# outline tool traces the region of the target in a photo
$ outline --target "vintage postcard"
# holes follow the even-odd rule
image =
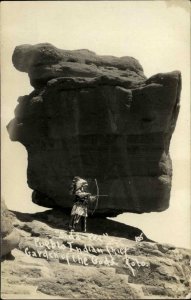
[[[190,2],[186,0],[177,0],[157,1],[2,1],[1,8],[1,174],[1,299],[191,299],[190,160]]]

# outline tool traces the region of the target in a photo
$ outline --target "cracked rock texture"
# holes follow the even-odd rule
[[[16,248],[19,244],[20,240],[20,237],[18,233],[14,228],[12,220],[13,218],[12,214],[7,208],[5,204],[4,200],[1,200],[1,247],[0,252],[1,250],[0,257],[3,257],[11,253],[12,250]]]
[[[140,236],[141,230],[109,220],[95,218],[88,221],[89,228],[94,227],[97,231],[86,233],[77,232],[69,235],[66,230],[69,217],[60,210],[54,210],[35,214],[28,214],[15,212],[13,216],[13,224],[21,239],[19,246],[12,253],[16,259],[12,261],[6,260],[2,261],[2,284],[1,293],[2,299],[185,299],[189,293],[191,288],[190,276],[191,272],[190,266],[191,254],[190,250],[178,248],[171,245],[152,242],[143,234],[142,242],[136,242],[135,237]],[[86,245],[89,251],[84,251]],[[109,235],[102,235],[104,229],[104,233]],[[100,225],[95,227],[95,223]],[[116,227],[118,230],[116,235]]]
[[[19,97],[14,119],[7,125],[11,140],[20,142],[26,147],[28,154],[28,166],[27,173],[29,186],[33,191],[32,201],[45,207],[63,207],[67,213],[71,210],[72,202],[72,196],[68,195],[73,176],[80,176],[88,180],[90,193],[96,194],[95,177],[98,183],[100,194],[108,195],[100,200],[95,214],[105,216],[115,216],[120,213],[127,212],[141,213],[154,211],[161,212],[169,207],[172,173],[172,165],[169,153],[170,142],[178,117],[181,86],[181,75],[179,71],[157,74],[147,79],[144,75],[142,67],[136,59],[127,56],[119,58],[111,56],[99,56],[88,50],[60,50],[50,44],[39,44],[34,46],[28,45],[17,46],[13,54],[13,64],[19,71],[27,72],[34,90],[31,94]]]

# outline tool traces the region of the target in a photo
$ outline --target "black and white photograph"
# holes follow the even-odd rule
[[[1,1],[1,299],[191,299],[191,254],[190,127],[190,0],[147,0],[133,1]]]

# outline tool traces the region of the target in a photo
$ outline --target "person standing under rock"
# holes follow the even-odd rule
[[[72,185],[72,189],[71,193],[76,196],[75,197],[74,204],[71,211],[71,216],[69,224],[69,231],[75,231],[76,229],[77,224],[81,221],[81,230],[85,233],[87,229],[86,226],[86,221],[88,214],[88,205],[90,201],[94,201],[96,198],[95,196],[91,196],[91,193],[86,192],[88,185],[87,181],[77,176],[73,179]]]

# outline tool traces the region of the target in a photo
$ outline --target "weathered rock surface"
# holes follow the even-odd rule
[[[2,284],[1,295],[3,299],[89,299],[181,299],[186,297],[189,293],[191,286],[190,278],[191,272],[190,262],[191,256],[191,250],[177,248],[171,245],[148,242],[147,236],[143,235],[143,239],[140,243],[135,241],[136,234],[140,235],[140,231],[134,227],[134,240],[133,238],[132,229],[127,226],[125,230],[118,229],[118,237],[110,235],[121,224],[101,219],[88,220],[94,223],[94,230],[97,224],[105,230],[104,235],[88,233],[80,233],[67,234],[66,227],[69,217],[59,210],[54,210],[42,213],[32,214],[15,213],[14,226],[22,237],[19,248],[13,251],[15,261],[2,261]],[[125,238],[125,234],[131,234],[131,240]],[[111,231],[106,235],[108,229]]]
[[[28,72],[31,83],[36,89],[29,95],[19,97],[14,119],[7,125],[11,140],[21,142],[26,148],[28,152],[28,184],[33,191],[33,201],[40,205],[48,207],[63,207],[67,211],[71,210],[72,201],[69,191],[73,176],[79,176],[88,180],[90,192],[96,194],[95,177],[98,182],[100,193],[108,196],[100,199],[96,215],[113,216],[126,211],[139,213],[155,211],[163,211],[169,207],[172,172],[172,166],[169,151],[170,140],[174,131],[179,110],[181,83],[181,77],[180,72],[176,71],[169,73],[155,75],[148,79],[143,75],[143,70],[138,61],[130,57],[124,57],[120,58],[104,56],[98,56],[94,53],[87,50],[66,51],[58,49],[49,44],[40,44],[35,46],[25,45],[16,47],[13,57],[13,63],[18,70]]]
[[[13,216],[7,208],[5,204],[3,198],[1,201],[1,250],[0,257],[3,257],[11,253],[11,249],[12,250],[18,246],[20,241],[20,237],[17,231],[16,232],[12,223],[13,219]]]
[[[93,52],[85,49],[69,51],[71,50],[61,50],[48,43],[33,45],[23,45],[16,47],[13,56],[13,65],[20,71],[29,73],[30,80],[32,85],[37,88],[42,87],[51,79],[61,77],[81,77],[92,78],[104,75],[108,77],[116,77],[123,81],[130,80],[134,81],[138,78],[140,80],[145,78],[142,67],[136,59],[127,56],[119,58],[112,56],[98,56]]]

